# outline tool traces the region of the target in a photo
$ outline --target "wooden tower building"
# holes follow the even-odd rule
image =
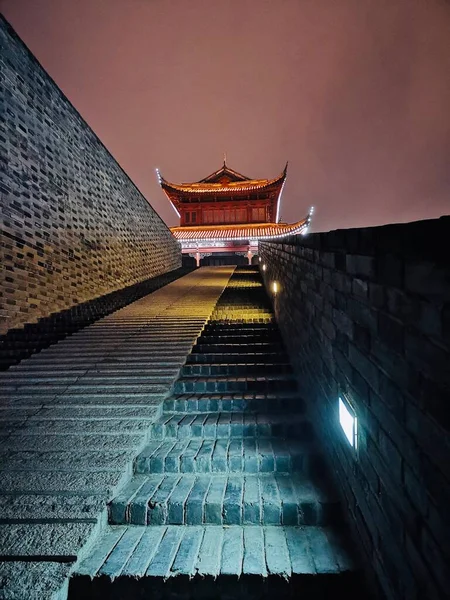
[[[208,256],[208,264],[234,264],[244,261],[237,256],[245,256],[246,262],[251,265],[258,251],[258,240],[278,239],[290,235],[306,232],[312,216],[312,209],[306,217],[296,223],[288,224],[279,222],[280,200],[287,173],[287,165],[279,176],[272,179],[251,179],[229,168],[225,161],[221,168],[200,181],[180,184],[170,183],[157,172],[160,184],[166,195],[180,218],[180,225],[171,228],[172,233],[181,242],[183,255],[188,255],[195,258],[197,266]]]

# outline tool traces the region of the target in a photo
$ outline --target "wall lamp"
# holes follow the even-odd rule
[[[340,396],[339,399],[339,422],[346,437],[351,446],[356,450],[358,441],[358,422],[355,410],[353,408],[344,396]]]

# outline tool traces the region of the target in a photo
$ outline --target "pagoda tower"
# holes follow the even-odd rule
[[[180,225],[171,228],[172,233],[181,243],[183,255],[188,255],[195,258],[197,266],[208,257],[208,264],[236,264],[238,256],[244,256],[250,265],[258,252],[258,240],[280,239],[287,236],[306,232],[312,216],[312,208],[306,217],[296,223],[288,224],[279,222],[280,201],[287,174],[287,165],[278,177],[271,179],[251,179],[229,168],[224,160],[223,167],[198,182],[177,184],[166,181],[157,170],[160,185],[180,218]]]

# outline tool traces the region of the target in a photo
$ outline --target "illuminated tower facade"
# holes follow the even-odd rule
[[[251,179],[229,168],[224,160],[223,167],[198,182],[178,184],[172,183],[163,178],[158,171],[160,185],[180,218],[180,225],[171,228],[172,233],[181,242],[183,254],[195,258],[197,266],[208,257],[208,264],[221,264],[239,262],[236,256],[245,256],[247,264],[252,264],[258,251],[258,241],[281,238],[286,236],[305,232],[310,222],[312,211],[302,220],[291,224],[279,223],[280,201],[287,174],[287,165],[279,176],[272,179]]]

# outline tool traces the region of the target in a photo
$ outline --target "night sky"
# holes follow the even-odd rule
[[[303,217],[311,205],[315,205],[314,231],[429,218],[450,213],[450,3],[445,0],[2,0],[0,6],[5,17],[169,226],[177,224],[177,218],[157,183],[155,167],[172,182],[197,181],[221,166],[225,151],[229,166],[252,178],[275,178],[289,159],[288,176],[282,199],[281,218],[289,223]]]

